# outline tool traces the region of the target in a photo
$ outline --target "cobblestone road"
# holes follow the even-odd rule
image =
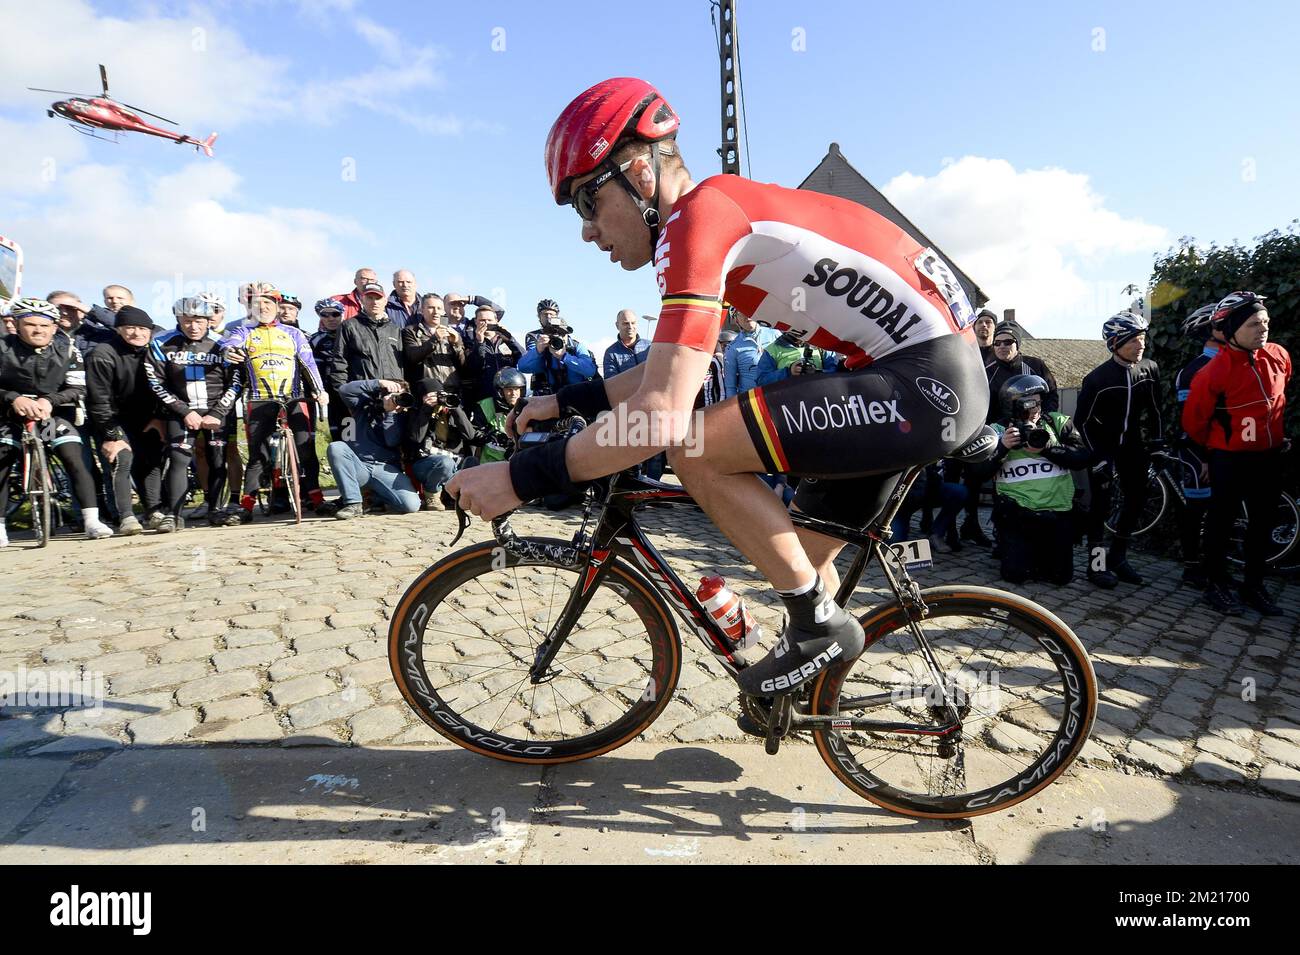
[[[0,717],[0,754],[27,755],[139,746],[253,743],[284,746],[444,743],[413,715],[392,684],[384,643],[389,616],[411,578],[446,552],[456,521],[446,512],[370,517],[350,522],[279,523],[96,542],[60,538],[43,551],[29,549],[20,538],[0,555],[0,676],[103,679],[104,707],[12,708]],[[1289,585],[1279,598],[1287,616],[1264,621],[1252,612],[1235,620],[1215,614],[1179,583],[1179,567],[1168,561],[1136,555],[1147,585],[1104,593],[1081,581],[1063,589],[1037,584],[1022,589],[1073,626],[1092,655],[1102,689],[1099,720],[1082,758],[1094,766],[1246,789],[1272,797],[1300,799],[1300,666],[1295,661],[1300,585]],[[769,635],[780,624],[773,598],[698,513],[665,509],[646,512],[643,523],[680,574],[691,584],[704,571],[720,571],[748,601]],[[694,742],[745,739],[737,728],[734,686],[688,634],[679,691],[645,738]],[[923,585],[960,582],[998,585],[986,552],[969,547],[917,575]],[[526,512],[514,520],[520,534],[570,535],[577,521]],[[494,614],[488,603],[463,608],[481,626],[490,627]],[[858,597],[864,607],[880,595],[871,572]],[[609,680],[618,679],[616,653],[603,658]],[[477,523],[468,536],[483,539],[487,531]]]

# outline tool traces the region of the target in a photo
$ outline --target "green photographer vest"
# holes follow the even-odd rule
[[[1070,511],[1073,502],[1075,487],[1070,471],[1048,460],[1039,454],[1025,449],[1023,445],[1012,450],[1002,460],[994,477],[997,493],[1003,495],[1027,509],[1038,511]],[[1050,432],[1054,443],[1060,443],[1060,434],[1068,420],[1066,415],[1055,411],[1041,417],[1038,424]],[[1000,434],[1006,430],[1001,424],[995,424],[994,429]]]

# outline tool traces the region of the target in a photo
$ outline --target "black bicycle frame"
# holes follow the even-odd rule
[[[634,519],[634,511],[648,504],[699,506],[684,488],[644,479],[624,472],[611,478],[591,544],[576,539],[572,548],[557,548],[531,554],[574,567],[579,573],[579,585],[574,588],[551,629],[537,649],[530,673],[531,683],[544,683],[557,674],[549,667],[602,580],[608,575],[611,556],[622,557],[638,569],[685,621],[734,680],[741,668],[735,656],[737,646],[667,563]],[[875,558],[900,604],[910,612],[912,629],[933,675],[943,671],[915,624],[926,612],[918,587],[900,566],[902,583],[883,553],[890,536],[889,525],[923,467],[905,471],[878,517],[860,530],[791,512],[793,524],[859,547],[835,598],[842,607],[852,597],[869,561]],[[940,726],[797,714],[791,726],[798,729],[830,724],[836,728],[942,736],[961,729],[947,689],[943,687],[951,721]],[[883,693],[843,700],[845,708],[866,709],[889,705],[898,700],[898,693]],[[508,552],[528,547],[529,542],[516,538],[504,520],[493,522],[498,539]],[[910,695],[923,698],[928,689],[918,686]]]

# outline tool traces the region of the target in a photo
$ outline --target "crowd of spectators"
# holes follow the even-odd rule
[[[442,487],[458,469],[510,455],[504,420],[518,398],[625,372],[648,359],[636,312],[624,309],[614,317],[615,340],[598,360],[547,297],[519,334],[507,326],[505,309],[482,295],[422,292],[410,270],[395,271],[388,291],[373,269],[361,268],[350,288],[315,303],[318,328],[309,338],[299,329],[300,300],[264,281],[240,287],[243,317],[227,322],[225,304],[212,294],[183,298],[174,305],[175,329],[161,328],[120,284],[103,289],[103,304],[89,307],[67,290],[14,303],[0,347],[0,506],[7,503],[23,420],[38,420],[71,484],[77,516],[89,538],[182,528],[182,509],[194,486],[204,493],[199,513],[218,526],[252,521],[259,495],[273,512],[288,504],[265,487],[266,444],[283,411],[298,448],[305,505],[318,515],[349,519],[367,510],[441,510],[452,504]],[[893,524],[895,536],[910,537],[913,515],[934,550],[951,553],[970,545],[993,548],[1004,579],[1017,584],[1036,577],[1060,585],[1073,579],[1078,538],[1087,536],[1087,578],[1101,589],[1143,583],[1128,550],[1144,500],[1151,450],[1166,440],[1160,414],[1161,370],[1146,354],[1146,322],[1126,311],[1106,321],[1102,335],[1112,356],[1084,379],[1073,420],[1062,411],[1056,379],[1042,360],[1021,353],[1021,328],[983,310],[973,324],[990,388],[988,422],[998,434],[997,454],[982,464],[935,462],[915,482]],[[1184,417],[1174,443],[1187,472],[1182,534],[1184,579],[1224,613],[1240,613],[1242,600],[1264,613],[1279,612],[1263,585],[1263,520],[1252,520],[1247,536],[1246,576],[1235,594],[1223,560],[1227,530],[1245,499],[1262,515],[1280,491],[1281,413],[1291,365],[1285,350],[1267,340],[1268,313],[1257,296],[1240,293],[1196,311],[1186,330],[1205,350],[1176,380]],[[733,313],[734,330],[723,330],[696,404],[709,405],[794,375],[834,374],[840,357]],[[337,501],[324,500],[314,436],[323,419],[331,436],[325,458],[339,489]],[[1246,369],[1257,379],[1250,416],[1236,410]],[[993,537],[980,521],[980,497],[991,484]],[[788,501],[798,479],[768,474],[764,479]],[[660,478],[666,459],[661,453],[640,466],[645,477]],[[247,438],[246,462],[236,440],[241,417]]]

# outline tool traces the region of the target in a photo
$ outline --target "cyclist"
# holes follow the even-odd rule
[[[38,421],[37,431],[62,463],[82,511],[86,537],[94,540],[112,536],[113,531],[100,520],[93,480],[82,456],[82,438],[69,419],[85,392],[85,374],[80,353],[70,336],[56,334],[59,308],[44,300],[21,297],[12,303],[10,313],[16,324],[15,333],[0,337],[0,546],[7,546],[8,540],[3,518],[7,510],[11,467],[21,456],[22,433],[27,421]]]
[[[1191,440],[1184,429],[1177,440],[1177,454],[1182,465],[1182,480],[1185,503],[1179,514],[1181,544],[1184,563],[1183,582],[1203,590],[1209,585],[1202,564],[1202,538],[1212,492],[1209,482],[1209,454],[1205,447]],[[1223,345],[1223,330],[1213,328],[1212,319],[1216,303],[1210,303],[1194,310],[1185,320],[1182,327],[1184,334],[1202,346],[1202,351],[1180,370],[1175,379],[1175,391],[1180,414],[1190,392],[1190,385],[1196,374],[1206,366]]]
[[[630,272],[654,261],[662,306],[648,360],[612,379],[569,385],[556,395],[532,400],[512,425],[518,429],[572,407],[589,418],[616,405],[632,426],[617,444],[600,428],[514,453],[510,461],[463,470],[448,485],[470,511],[487,519],[553,492],[579,493],[582,482],[624,470],[667,448],[674,470],[702,507],[777,590],[788,612],[788,624],[772,653],[739,673],[742,690],[765,697],[795,690],[836,659],[858,656],[865,642],[861,625],[836,604],[817,571],[843,546],[838,541],[807,554],[784,506],[755,476],[769,472],[836,477],[879,474],[925,464],[962,447],[983,428],[989,391],[969,326],[975,318],[965,293],[944,261],[879,214],[845,199],[722,175],[694,183],[677,148],[678,116],[654,87],[639,79],[617,78],[594,85],[566,107],[551,128],[544,154],[554,201],[573,205],[582,220],[582,236]],[[692,409],[723,322],[725,301],[753,319],[845,356],[844,374],[795,376],[706,408],[692,424]],[[855,481],[832,481],[823,501],[852,504],[859,495]]]
[[[221,510],[219,505],[226,482],[226,423],[243,388],[243,368],[225,363],[219,344],[220,337],[209,329],[214,310],[211,304],[196,296],[178,300],[172,307],[179,327],[155,338],[149,347],[144,367],[151,387],[166,412],[164,425],[168,451],[167,498],[168,513],[164,518],[169,530],[183,526],[181,509],[188,486],[189,467],[201,438],[207,465],[204,491],[210,526],[228,526],[240,522],[237,515]]]
[[[344,304],[335,297],[317,301],[314,308],[319,320],[319,329],[308,338],[318,368],[327,368],[332,358],[337,339],[338,329],[342,322],[345,310]],[[325,383],[329,399],[327,418],[331,440],[339,441],[347,408],[327,379]]]
[[[1140,518],[1146,492],[1150,462],[1149,442],[1162,437],[1159,370],[1155,361],[1144,358],[1147,324],[1145,317],[1123,310],[1103,323],[1102,337],[1113,357],[1089,373],[1082,382],[1075,419],[1090,453],[1089,483],[1091,498],[1088,519],[1088,578],[1095,586],[1112,590],[1120,581],[1137,586],[1144,580],[1127,561],[1128,541]],[[1117,473],[1124,501],[1109,551],[1102,547],[1106,521],[1111,512],[1114,479]]]
[[[299,314],[301,310],[301,299],[284,291],[278,310],[278,321],[285,325],[290,325],[296,328],[300,327],[299,322]]]
[[[1221,612],[1230,612],[1235,603],[1231,598],[1226,562],[1229,531],[1238,513],[1239,502],[1245,502],[1248,518],[1245,540],[1245,563],[1240,598],[1265,616],[1282,613],[1264,586],[1266,549],[1284,472],[1281,456],[1291,445],[1284,432],[1285,389],[1293,372],[1290,356],[1284,347],[1268,341],[1269,317],[1263,298],[1251,292],[1234,292],[1217,303],[1211,321],[1221,331],[1226,344],[1192,380],[1181,421],[1190,439],[1209,448],[1212,494],[1205,550],[1205,571],[1208,579],[1207,600]]]
[[[277,321],[281,294],[271,283],[260,282],[252,284],[250,307],[256,326],[237,325],[219,342],[229,363],[244,365],[246,401],[245,424],[248,440],[248,454],[239,517],[242,523],[252,522],[256,495],[266,461],[268,441],[277,427],[280,402],[289,399],[286,410],[301,464],[304,495],[319,513],[325,502],[319,486],[319,465],[315,446],[313,420],[306,403],[313,399],[326,411],[328,398],[310,346],[302,331]]]

